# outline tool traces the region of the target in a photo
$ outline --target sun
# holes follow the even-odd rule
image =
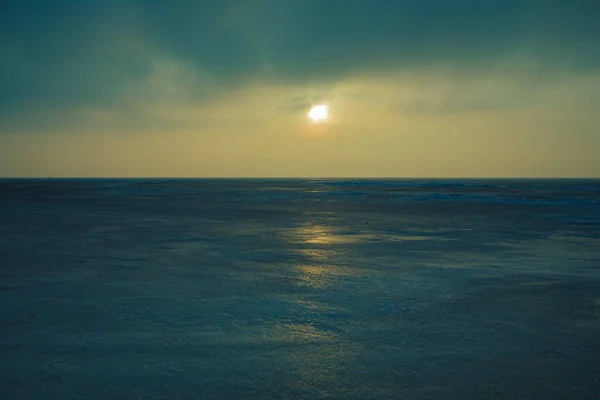
[[[314,122],[321,122],[327,120],[328,116],[328,106],[324,104],[319,104],[313,106],[308,113],[308,118]]]

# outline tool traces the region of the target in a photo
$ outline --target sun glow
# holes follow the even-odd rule
[[[318,104],[318,105],[313,106],[309,112],[308,113],[308,117],[314,122],[321,122],[327,120],[328,116],[328,109],[327,105],[322,104]]]

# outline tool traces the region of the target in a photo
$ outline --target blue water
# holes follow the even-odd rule
[[[0,180],[0,399],[498,399],[600,399],[600,180],[334,180],[330,179],[262,180],[83,180]]]

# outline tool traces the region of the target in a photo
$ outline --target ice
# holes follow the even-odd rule
[[[278,180],[0,180],[0,399],[272,399],[329,398],[352,399],[598,399],[600,389],[600,180],[339,180],[316,179]]]

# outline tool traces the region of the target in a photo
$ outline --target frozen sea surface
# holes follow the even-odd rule
[[[0,399],[600,399],[600,180],[437,181],[313,180],[1,180],[0,191]]]

